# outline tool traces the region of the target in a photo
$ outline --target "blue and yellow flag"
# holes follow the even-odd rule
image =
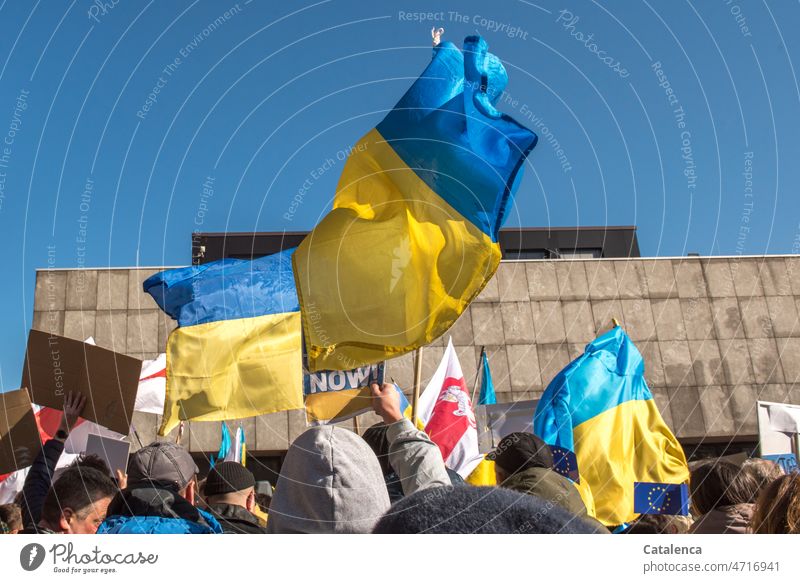
[[[523,162],[538,140],[535,134],[495,108],[509,78],[499,59],[490,53],[483,38],[474,36],[466,38],[463,52],[448,41],[437,46],[426,70],[380,124],[366,134],[353,148],[340,178],[332,210],[302,243],[293,257],[301,305],[309,371],[353,368],[395,357],[431,342],[446,332],[495,273],[501,257],[497,234],[512,203]]]
[[[145,280],[143,287],[165,312],[178,322],[178,327],[170,334],[167,344],[167,379],[164,415],[159,434],[163,436],[185,419],[209,421],[235,419],[303,407],[301,328],[299,307],[291,265],[292,250],[253,260],[226,259],[202,265],[163,271]]]
[[[496,404],[496,395],[490,370],[489,363],[485,348],[483,348],[481,352],[481,364],[482,368],[481,373],[481,388],[477,405],[489,405]]]
[[[672,509],[676,503],[682,507],[679,497],[680,486],[690,478],[686,459],[680,444],[662,419],[644,379],[644,364],[641,354],[620,327],[615,327],[586,346],[585,353],[572,362],[553,379],[540,399],[534,418],[534,432],[552,447],[562,467],[555,468],[574,478],[588,508],[593,498],[596,518],[607,525],[616,525],[631,521],[642,511],[644,501],[650,494],[650,502],[660,492],[670,492],[670,499],[658,498],[651,509]]]
[[[231,439],[229,430],[225,422],[223,420],[220,424],[220,445],[215,459],[214,454],[211,454],[209,460],[210,469],[213,469],[218,461],[224,461],[231,447]]]

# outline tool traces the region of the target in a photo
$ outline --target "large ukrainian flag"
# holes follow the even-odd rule
[[[300,314],[291,263],[292,250],[253,260],[226,259],[202,265],[169,270],[153,275],[142,285],[164,311],[178,322],[178,327],[170,334],[167,345],[167,383],[164,416],[158,433],[163,436],[185,419],[209,421],[235,419],[303,407],[302,372],[302,348]]]
[[[641,504],[635,504],[635,490],[682,491],[680,486],[690,478],[686,459],[679,443],[661,417],[644,378],[644,363],[641,355],[624,331],[618,326],[586,345],[585,353],[572,362],[553,379],[540,399],[534,418],[534,432],[553,448],[557,469],[574,479],[588,508],[594,503],[596,518],[606,525],[618,525],[632,520],[640,512],[655,513],[654,509],[641,509]]]
[[[448,329],[495,273],[501,257],[497,236],[513,198],[523,162],[538,140],[536,135],[494,107],[508,80],[505,70],[480,36],[467,37],[463,52],[447,41],[435,48],[431,63],[384,120],[355,145],[339,180],[333,209],[301,244],[293,257],[302,311],[309,370],[354,368],[400,355],[433,341]]]

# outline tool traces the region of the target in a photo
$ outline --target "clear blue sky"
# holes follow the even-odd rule
[[[318,2],[121,0],[56,2],[0,0],[0,141],[0,238],[5,266],[0,302],[0,388],[16,388],[32,309],[35,268],[47,266],[48,246],[53,246],[56,267],[159,266],[189,263],[191,231],[306,230],[327,211],[342,164],[337,156],[375,124],[429,61],[431,24],[446,27],[445,38],[460,43],[465,35],[480,33],[506,64],[511,79],[501,109],[536,129],[541,141],[531,156],[509,225],[540,226],[636,224],[643,255],[796,253],[800,216],[800,91],[798,87],[800,6],[797,2],[713,1],[482,1]],[[300,188],[305,191],[291,219],[284,218]],[[214,196],[203,198],[203,187],[210,177]],[[85,257],[75,239],[85,230]],[[92,187],[90,200],[81,199],[88,182]],[[159,90],[147,111],[149,93]]]

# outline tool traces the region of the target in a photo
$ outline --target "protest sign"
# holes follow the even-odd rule
[[[759,432],[760,454],[762,458],[772,460],[782,466],[787,473],[797,470],[797,458],[800,453],[800,405],[757,401],[757,415]]]
[[[371,410],[371,394],[369,384],[374,383],[382,384],[384,380],[384,363],[379,363],[345,371],[321,371],[304,374],[304,393],[307,422],[311,424],[333,423],[349,419],[367,411]]]
[[[0,417],[0,474],[12,472],[31,465],[41,448],[41,441],[28,391],[24,389],[0,393],[0,402],[2,402],[3,413]]]
[[[509,403],[500,403],[484,406],[485,425],[480,428],[489,434],[481,440],[481,451],[493,450],[499,443],[502,438],[515,432],[533,433],[533,420],[538,400],[528,400]]]
[[[772,454],[762,455],[763,459],[773,461],[779,465],[787,474],[799,471],[798,470],[797,457],[792,453],[787,453],[785,454]]]
[[[128,434],[141,372],[140,360],[80,341],[38,331],[30,330],[21,385],[29,389],[32,401],[38,405],[62,409],[65,394],[70,391],[80,392],[86,396],[87,402],[80,416],[119,433]]]
[[[130,449],[130,443],[124,440],[116,439],[94,434],[89,434],[87,438],[87,443],[85,453],[87,455],[96,455],[106,463],[111,470],[111,474],[114,478],[118,470],[124,474],[127,473],[127,466]]]

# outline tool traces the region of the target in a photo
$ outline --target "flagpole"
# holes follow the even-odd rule
[[[422,347],[416,348],[414,363],[415,367],[414,376],[414,381],[412,401],[412,423],[416,428],[418,425],[418,406],[420,391],[422,368]]]
[[[483,369],[484,363],[485,346],[482,346],[480,355],[479,360],[479,364],[477,370],[473,388],[471,402],[474,410],[475,404],[475,398],[481,373]]]

